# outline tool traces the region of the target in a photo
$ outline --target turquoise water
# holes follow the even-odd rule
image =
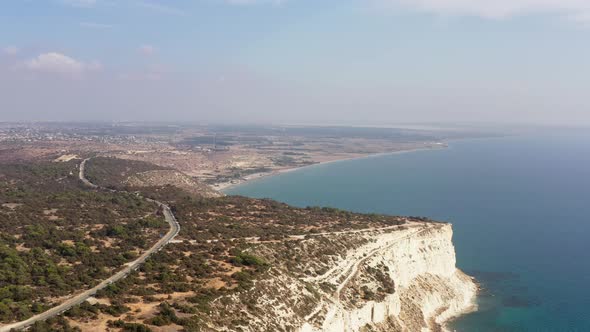
[[[421,216],[452,222],[459,268],[478,278],[485,290],[479,297],[480,310],[456,320],[452,327],[460,331],[590,331],[590,135],[547,135],[543,137],[518,137],[472,140],[453,142],[448,150],[422,151],[354,160],[315,166],[259,180],[228,190],[230,194],[272,198],[299,206],[332,206],[356,211]]]

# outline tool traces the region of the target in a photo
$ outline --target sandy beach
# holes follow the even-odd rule
[[[326,157],[326,158],[313,164],[297,167],[277,168],[270,171],[250,174],[241,178],[212,184],[211,187],[216,190],[221,192],[240,185],[263,178],[274,176],[298,170],[334,163],[352,160],[377,157],[387,155],[391,155],[419,151],[439,149],[448,147],[447,143],[442,143],[442,142],[435,145],[429,145],[422,148],[414,148],[402,150],[387,152],[371,154],[347,155],[340,158],[329,158],[333,156]]]

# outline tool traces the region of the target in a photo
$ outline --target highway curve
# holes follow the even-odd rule
[[[27,328],[39,321],[43,321],[52,317],[59,315],[75,306],[80,304],[96,294],[100,290],[105,288],[109,285],[124,278],[132,272],[136,270],[154,253],[159,251],[173,239],[180,232],[180,227],[174,215],[166,204],[158,201],[145,198],[147,200],[155,203],[163,209],[164,216],[170,227],[168,233],[163,237],[153,246],[134,261],[126,264],[124,268],[109,278],[103,281],[95,287],[73,296],[59,305],[26,320],[6,325],[0,327],[0,332],[8,332],[13,329],[18,330]],[[86,163],[89,159],[84,159],[80,165],[79,178],[85,185],[94,189],[98,189],[100,187],[88,181],[84,174]]]

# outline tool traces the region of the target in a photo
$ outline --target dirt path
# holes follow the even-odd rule
[[[359,257],[352,257],[348,263],[346,258],[344,267],[340,264],[334,267],[322,275],[316,277],[306,278],[303,280],[317,282],[319,283],[330,280],[339,280],[343,278],[345,279],[338,284],[334,293],[329,301],[333,303],[339,303],[341,292],[351,281],[358,273],[360,266],[377,254],[392,247],[401,241],[425,231],[429,230],[430,226],[425,223],[417,223],[413,225],[404,225],[413,228],[417,228],[417,230],[403,232],[405,233],[398,238],[391,241],[385,246],[381,246],[373,249]],[[304,318],[307,322],[320,312],[324,305],[324,301],[320,303],[310,314]],[[386,227],[386,228],[362,230],[358,232],[375,231],[381,231],[395,228],[393,227]],[[348,232],[335,232],[334,234],[345,234]]]

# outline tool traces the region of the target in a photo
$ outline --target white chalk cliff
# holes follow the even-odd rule
[[[238,326],[236,322],[223,326],[211,326],[218,330],[325,332],[368,331],[439,331],[444,329],[444,323],[449,319],[473,308],[477,288],[472,279],[456,268],[455,250],[452,241],[452,228],[450,224],[413,222],[402,226],[319,235],[281,244],[260,246],[256,253],[274,262],[271,277],[257,282],[255,288],[238,296],[231,301],[225,301],[224,309],[239,313],[246,324]],[[287,264],[278,264],[286,258],[291,261]],[[248,303],[248,309],[244,308],[244,303]]]
[[[412,331],[423,330],[435,330],[448,319],[472,308],[476,290],[476,286],[471,279],[455,267],[455,254],[451,239],[452,231],[450,224],[432,227],[410,229],[405,231],[374,234],[372,241],[357,249],[342,264],[352,263],[374,268],[383,267],[388,271],[388,276],[394,281],[395,291],[378,301],[366,301],[356,306],[350,305],[352,296],[347,296],[345,288],[363,284],[370,289],[379,287],[362,273],[367,269],[361,269],[357,272],[353,271],[347,284],[340,284],[341,289],[338,300],[323,304],[325,313],[318,319],[304,323],[300,331],[304,332],[321,331],[359,331],[367,325],[389,331],[395,328]]]

